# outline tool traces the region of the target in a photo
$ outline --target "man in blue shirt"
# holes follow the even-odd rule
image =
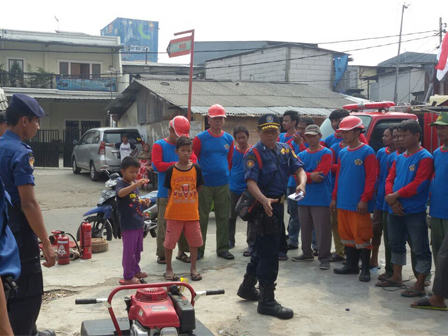
[[[199,193],[199,207],[201,231],[203,239],[204,245],[199,248],[198,259],[201,259],[204,255],[209,215],[212,203],[213,201],[216,223],[216,250],[217,256],[229,260],[235,258],[229,251],[229,233],[228,222],[230,206],[229,189],[229,177],[232,164],[232,159],[234,148],[234,142],[232,136],[222,130],[224,125],[226,116],[225,110],[220,104],[213,104],[208,111],[207,118],[210,128],[198,134],[193,141],[193,150],[197,157],[199,165],[201,166],[205,183],[202,187]]]
[[[275,282],[277,278],[279,262],[278,255],[280,243],[285,240],[285,233],[283,227],[284,203],[287,181],[290,174],[294,174],[299,182],[295,193],[304,192],[307,178],[302,164],[294,152],[287,144],[277,143],[279,133],[280,121],[276,114],[265,114],[258,119],[258,129],[260,141],[248,151],[244,158],[246,183],[249,191],[260,205],[257,216],[254,220],[257,233],[254,250],[243,281],[239,288],[237,295],[246,300],[259,301],[257,310],[259,314],[274,316],[283,319],[289,319],[293,317],[293,311],[280,305],[274,298]],[[255,287],[258,279],[260,286],[260,294]]]
[[[14,235],[19,248],[21,265],[21,273],[16,282],[19,288],[17,296],[9,301],[9,318],[15,335],[54,335],[54,331],[37,332],[36,321],[41,307],[43,290],[43,281],[40,260],[40,252],[37,237],[41,240],[46,261],[42,264],[46,267],[52,267],[55,263],[55,254],[51,245],[43,220],[42,214],[34,193],[34,156],[30,147],[23,141],[32,139],[39,129],[39,121],[45,114],[35,99],[23,94],[14,94],[5,114],[9,128],[0,139],[0,176],[5,184],[5,188],[11,197],[12,206],[8,206],[9,220],[9,227]]]
[[[244,176],[245,172],[243,161],[243,158],[247,150],[251,147],[248,142],[249,136],[249,131],[245,126],[239,125],[234,128],[234,137],[237,144],[234,148],[232,159],[232,167],[230,171],[229,183],[230,195],[230,204],[229,231],[229,247],[232,248],[235,246],[235,237],[237,214],[235,210],[236,205],[241,195],[247,187]],[[251,255],[254,242],[254,239],[250,224],[248,221],[247,226],[247,239],[248,249],[242,254],[246,257]]]
[[[7,204],[10,204],[10,199],[5,189],[2,181],[0,177],[0,275],[2,282],[6,282],[8,277],[13,280],[17,279],[20,273],[20,259],[17,244],[7,223],[8,221]],[[2,288],[0,288],[0,335],[14,335],[10,324],[7,312],[7,298]],[[8,296],[12,296],[12,293],[8,293]],[[0,130],[0,136],[3,134]]]

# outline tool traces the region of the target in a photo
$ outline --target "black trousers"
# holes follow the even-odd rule
[[[39,249],[37,238],[30,226],[22,210],[17,206],[8,206],[9,220],[9,225],[14,235],[19,249],[21,265],[21,273],[16,282],[18,289],[17,296],[8,300],[9,310],[8,314],[14,335],[32,335],[36,333],[36,323],[42,302],[43,286],[43,280],[40,262]]]
[[[39,287],[43,293],[43,282],[42,273],[38,273],[21,277],[16,282],[19,288],[19,293],[29,293],[30,295],[20,295],[8,301],[9,306],[9,310],[8,314],[14,335],[33,335],[37,332],[36,323],[42,303],[42,293],[32,295]]]
[[[274,203],[272,204],[273,212],[273,216],[276,216],[277,220],[277,225],[273,233],[264,235],[257,235],[255,241],[254,250],[251,256],[251,259],[247,267],[247,273],[256,276],[261,286],[267,286],[273,284],[277,278],[279,266],[279,256],[278,256],[281,245],[283,245],[283,239],[286,243],[284,224],[283,222],[284,212],[284,204]]]

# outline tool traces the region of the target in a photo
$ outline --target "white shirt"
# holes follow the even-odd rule
[[[122,143],[120,146],[120,153],[121,161],[126,157],[128,157],[131,153],[132,151],[130,143],[129,142],[126,144]]]

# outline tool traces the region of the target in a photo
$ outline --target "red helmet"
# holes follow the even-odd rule
[[[355,129],[364,129],[363,123],[361,119],[359,117],[353,116],[347,116],[341,120],[339,124],[339,129],[338,127],[337,132],[343,131],[347,131]]]
[[[186,117],[182,116],[176,116],[169,122],[169,126],[173,129],[175,133],[178,137],[182,136],[186,136],[189,137],[190,125],[190,123]]]
[[[215,104],[211,106],[208,111],[208,116],[211,118],[219,117],[223,117],[226,118],[226,115],[224,107],[219,104]]]

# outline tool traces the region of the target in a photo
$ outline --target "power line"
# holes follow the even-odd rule
[[[379,39],[389,38],[393,37],[397,37],[400,35],[396,34],[398,35],[393,35],[377,37],[365,38],[360,39],[344,40],[340,41],[324,42],[320,42],[316,44],[330,44],[343,43],[354,42],[370,40]],[[418,32],[403,34],[401,35],[404,36],[413,35],[426,33],[433,32],[437,33],[437,30],[430,30],[428,31]]]
[[[151,51],[122,51],[118,50],[108,51],[72,51],[50,50],[34,50],[28,49],[6,48],[0,48],[0,51],[8,51],[31,52],[61,53],[80,54],[105,54],[109,55],[113,54],[134,55],[149,55],[168,54],[167,52]],[[399,35],[389,35],[391,36],[377,37],[340,41],[317,43],[297,43],[293,42],[290,44],[295,44],[299,45],[304,44],[332,44],[350,42],[355,42],[386,38],[395,37]],[[242,48],[238,49],[232,49],[210,50],[195,50],[195,53],[214,53],[219,52],[250,51],[265,50],[265,48]],[[402,35],[413,35],[426,33],[431,32],[437,32],[434,30],[429,31],[419,32],[405,34]],[[430,35],[425,37],[413,39],[407,41],[411,41],[434,36]],[[364,50],[362,49],[354,49],[350,51]],[[110,47],[115,49],[117,47]],[[390,44],[399,43],[397,42],[393,43]],[[280,44],[276,46],[282,46]]]

